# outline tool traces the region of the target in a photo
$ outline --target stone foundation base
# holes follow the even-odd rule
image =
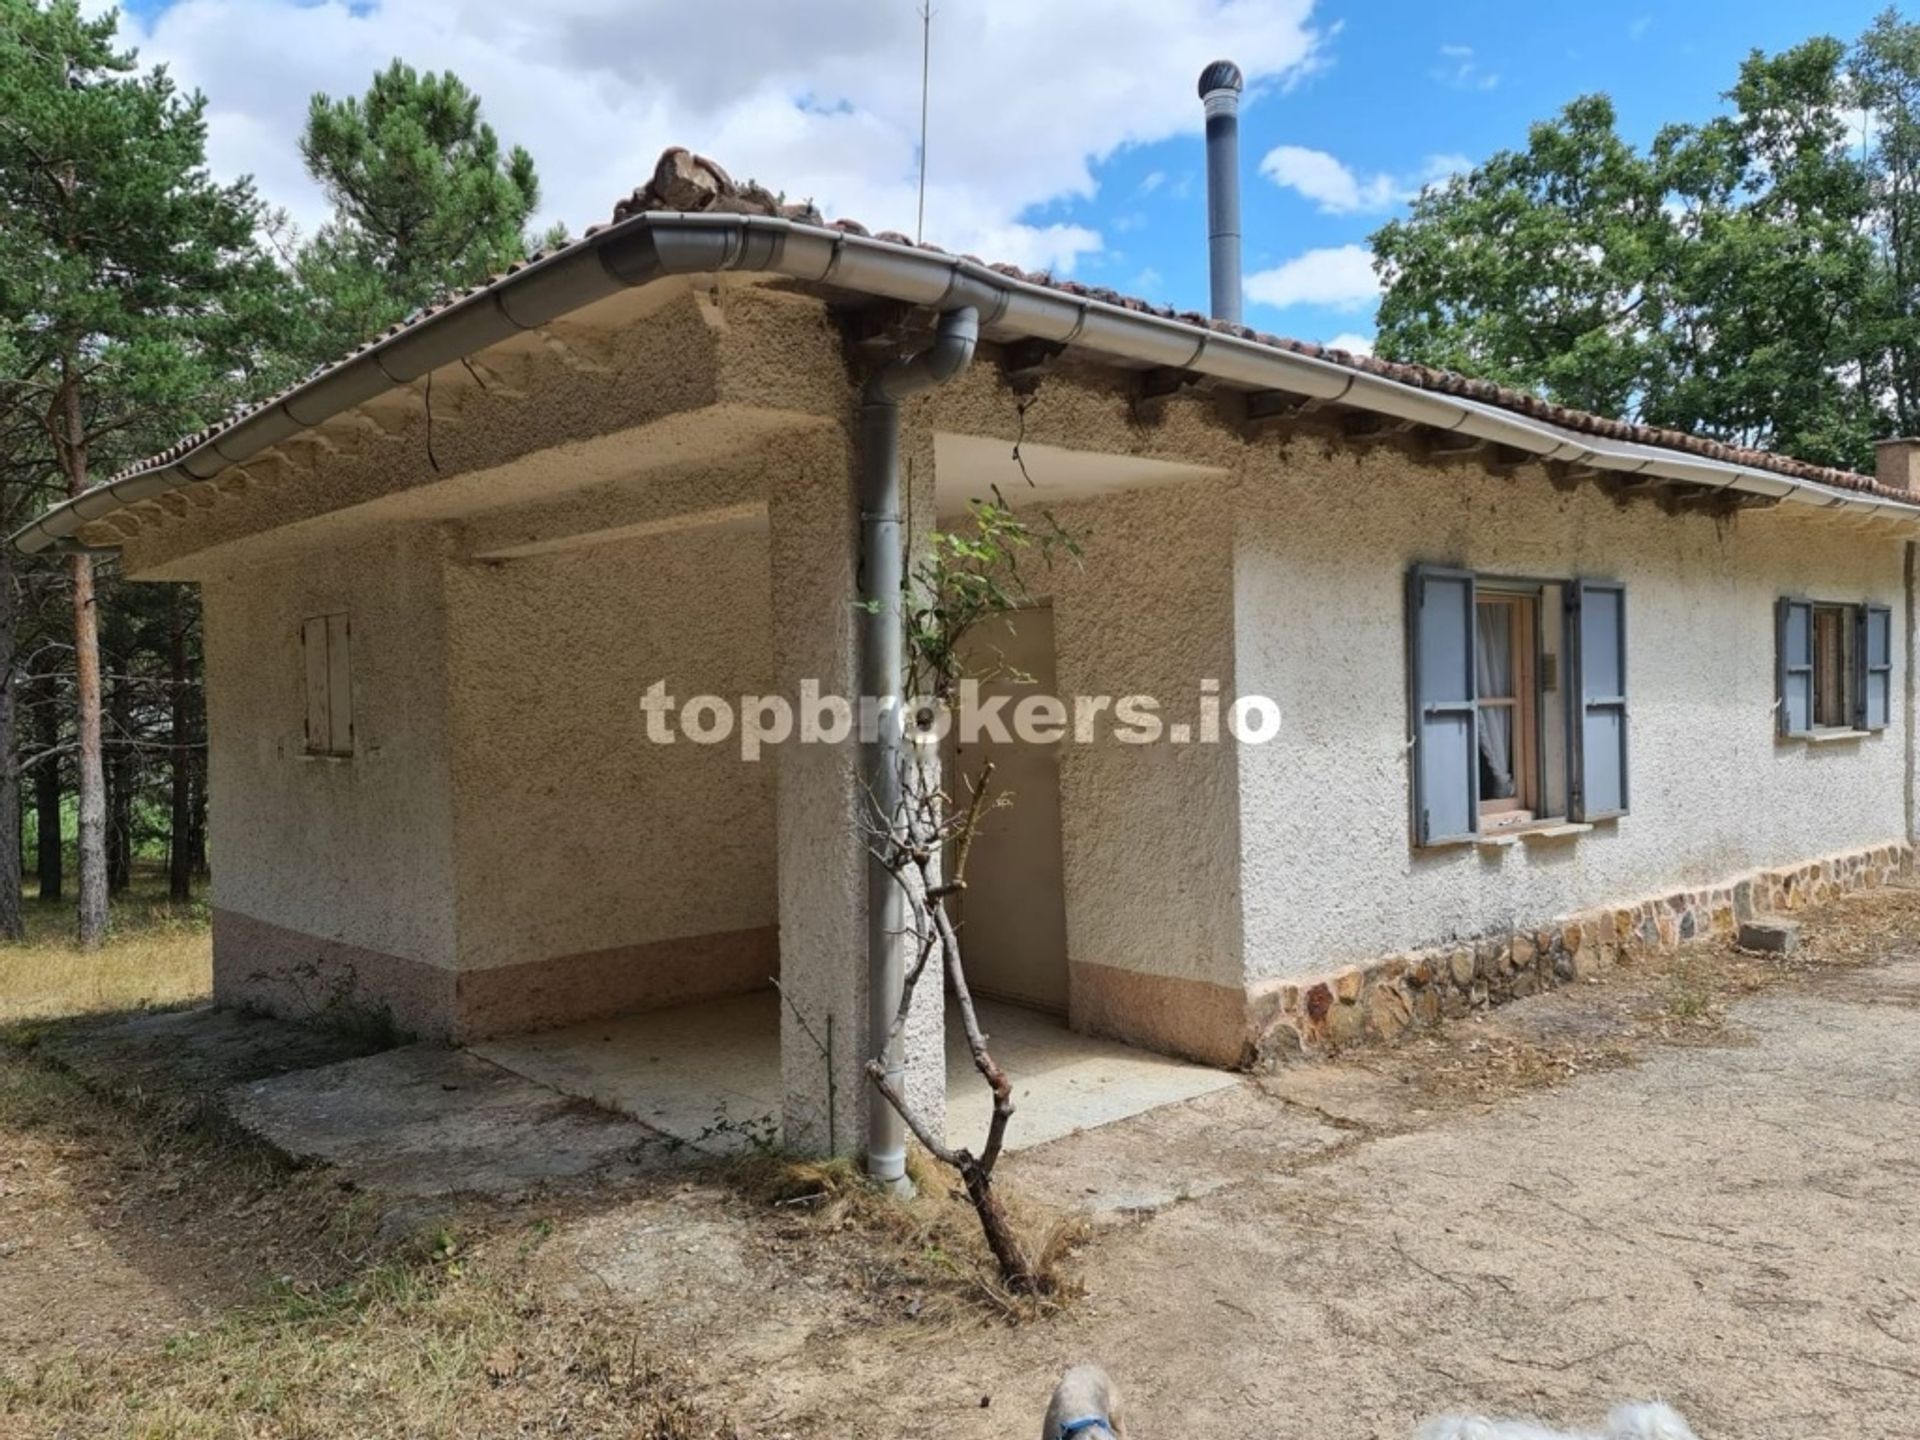
[[[675,939],[485,969],[453,971],[280,927],[234,911],[215,908],[213,919],[215,1000],[299,1021],[384,1023],[409,1036],[456,1041],[534,1030],[751,991],[766,986],[778,973],[778,930],[768,927]]]
[[[1732,935],[1739,923],[1757,914],[1784,913],[1861,889],[1883,886],[1911,868],[1911,850],[1904,842],[1889,844],[1756,873],[1716,886],[1683,890],[1625,905],[1600,908],[1527,929],[1501,930],[1387,958],[1316,979],[1268,984],[1249,993],[1239,1064],[1248,1068],[1268,1067],[1294,1056],[1325,1054],[1362,1041],[1390,1040],[1407,1030],[1530,994],[1600,970],[1623,956],[1667,950],[1698,937]]]

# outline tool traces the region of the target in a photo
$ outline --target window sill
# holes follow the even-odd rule
[[[1791,734],[1781,737],[1785,742],[1821,745],[1855,742],[1869,738],[1879,732],[1870,730],[1834,727]]]
[[[1521,832],[1521,838],[1532,841],[1564,839],[1591,833],[1595,828],[1594,824],[1587,822],[1558,821],[1544,823],[1536,827]]]
[[[1570,838],[1592,832],[1595,826],[1591,823],[1567,821],[1563,819],[1548,819],[1481,834],[1472,842],[1483,850],[1498,851],[1507,849],[1522,841],[1529,843]]]

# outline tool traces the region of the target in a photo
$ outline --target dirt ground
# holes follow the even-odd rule
[[[390,1202],[319,1168],[295,1172],[140,1083],[108,1096],[81,1089],[17,1030],[0,1058],[0,1435],[1006,1437],[1031,1434],[1057,1371],[1085,1357],[1108,1365],[1129,1397],[1134,1437],[1405,1436],[1427,1415],[1458,1409],[1590,1424],[1623,1398],[1666,1398],[1709,1440],[1719,1437],[1909,1437],[1920,1426],[1920,891],[1844,900],[1807,919],[1803,953],[1782,962],[1703,942],[1388,1049],[1294,1069],[1015,1156],[1007,1181],[1034,1215],[1087,1211],[1090,1228],[1067,1263],[1082,1293],[1058,1310],[1013,1321],[975,1286],[964,1213],[937,1195],[890,1219],[832,1174],[634,1166],[493,1201]]]

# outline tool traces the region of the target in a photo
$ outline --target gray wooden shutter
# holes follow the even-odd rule
[[[1812,730],[1814,679],[1812,606],[1810,602],[1782,597],[1776,604],[1777,653],[1777,707],[1779,732],[1786,736],[1805,735]]]
[[[1574,763],[1570,791],[1570,819],[1590,822],[1628,813],[1627,627],[1623,585],[1617,582],[1579,580],[1567,588],[1570,615],[1569,636],[1574,679],[1571,721]]]
[[[302,638],[306,705],[305,748],[309,753],[324,754],[332,748],[327,622],[324,617],[306,619],[302,628]]]
[[[355,750],[351,710],[350,667],[350,624],[345,613],[326,616],[328,671],[328,714],[329,752],[336,754],[350,754]]]
[[[1478,831],[1478,710],[1475,637],[1475,580],[1471,572],[1416,565],[1408,576],[1408,636],[1410,723],[1413,758],[1413,831],[1417,845],[1428,846],[1471,839]]]
[[[1864,605],[1856,611],[1856,645],[1855,726],[1865,730],[1882,730],[1889,724],[1891,688],[1891,612],[1887,606]]]

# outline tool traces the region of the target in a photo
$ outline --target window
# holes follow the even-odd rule
[[[1482,591],[1476,595],[1476,655],[1478,718],[1477,755],[1479,807],[1483,829],[1525,823],[1535,818],[1538,800],[1536,657],[1538,596],[1517,594],[1493,594]]]
[[[306,619],[302,628],[306,693],[305,750],[309,755],[351,756],[354,743],[349,662],[350,624],[346,614],[332,614]]]
[[[1504,579],[1421,565],[1409,575],[1408,607],[1414,838],[1422,846],[1463,842],[1558,819],[1589,821],[1623,815],[1627,807],[1627,723],[1624,590],[1613,582]]]
[[[1881,730],[1889,723],[1891,688],[1891,613],[1889,607],[1783,598],[1776,604],[1777,664],[1776,703],[1779,732],[1788,737]]]

